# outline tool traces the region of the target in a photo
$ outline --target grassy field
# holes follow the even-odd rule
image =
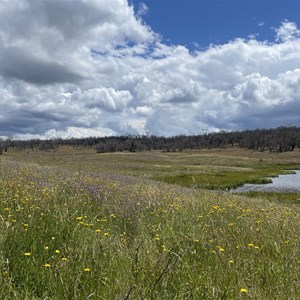
[[[274,175],[299,166],[300,152],[278,154],[260,153],[237,149],[168,153],[159,152],[96,154],[94,150],[63,148],[56,151],[45,152],[33,151],[10,151],[0,158],[0,299],[300,299],[300,251],[299,244],[300,216],[299,195],[280,196],[259,194],[246,196],[234,195],[221,190],[248,180],[257,180],[265,175]],[[203,190],[202,187],[220,188],[216,191]],[[181,183],[180,176],[194,179]]]
[[[73,169],[78,172],[82,170],[87,170],[93,172],[130,175],[190,187],[217,189],[227,189],[236,187],[245,183],[255,183],[266,182],[265,177],[276,176],[279,174],[287,173],[289,169],[296,169],[300,168],[300,151],[284,153],[265,153],[242,149],[224,149],[196,151],[168,152],[170,153],[158,151],[130,153],[126,152],[96,154],[94,149],[88,148],[77,148],[63,147],[58,150],[46,152],[42,151],[11,151],[5,158],[15,161],[34,163],[43,166],[59,166]]]

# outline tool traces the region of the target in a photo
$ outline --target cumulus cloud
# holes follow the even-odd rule
[[[87,128],[73,127],[69,127],[65,129],[67,130],[61,130],[51,129],[47,131],[42,134],[33,134],[27,133],[21,134],[17,134],[13,137],[16,139],[22,139],[26,140],[33,139],[54,139],[61,138],[65,139],[76,138],[82,138],[94,136],[115,136],[118,134],[112,130],[105,128]],[[1,138],[5,138],[4,136]]]
[[[300,34],[296,24],[285,20],[275,31],[274,41],[260,42],[253,36],[247,39],[238,38],[223,45],[212,45],[206,49],[192,53],[183,45],[166,45],[160,40],[160,36],[142,21],[142,12],[148,9],[140,3],[138,15],[126,0],[82,0],[72,1],[44,0],[0,1],[0,136],[11,136],[17,138],[31,138],[82,137],[98,135],[134,134],[148,132],[158,135],[197,134],[202,133],[204,128],[211,131],[230,130],[287,125],[299,125],[300,101]]]
[[[150,42],[155,39],[155,34],[135,17],[133,8],[129,6],[126,0],[113,0],[109,1],[103,0],[79,0],[74,2],[54,0],[22,0],[18,1],[1,1],[0,6],[0,74],[6,77],[11,77],[34,83],[61,83],[78,81],[90,76],[89,72],[93,66],[90,56],[91,49],[98,51],[107,51],[119,45],[126,45],[128,41],[137,43]]]
[[[126,107],[127,103],[132,99],[132,97],[129,91],[117,91],[112,88],[105,88],[94,88],[84,91],[77,91],[72,94],[72,99],[82,102],[87,108],[91,109],[96,108],[104,110],[110,112],[119,112],[123,111]]]
[[[285,42],[288,41],[293,40],[300,37],[300,31],[297,27],[296,23],[285,20],[279,28],[275,28],[276,36],[276,41],[281,41]]]

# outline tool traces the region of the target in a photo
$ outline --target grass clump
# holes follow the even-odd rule
[[[242,298],[267,299],[296,299],[300,297],[299,287],[300,255],[299,243],[300,211],[298,206],[287,206],[225,194],[194,190],[134,178],[122,175],[107,175],[91,173],[86,171],[76,172],[59,168],[39,167],[2,161],[0,179],[0,299],[238,299]]]
[[[262,170],[258,170],[247,172],[240,172],[236,171],[230,172],[212,173],[194,174],[182,174],[160,177],[159,180],[171,184],[177,184],[183,186],[198,188],[211,189],[233,189],[243,185],[246,183],[259,184],[265,184],[273,182],[270,178],[266,178],[261,176],[275,176],[274,170],[269,170],[264,169]]]

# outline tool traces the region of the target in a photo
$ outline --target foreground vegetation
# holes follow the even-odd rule
[[[259,199],[183,187],[149,180],[149,177],[158,177],[171,168],[167,176],[182,172],[195,173],[195,169],[186,170],[187,162],[198,162],[197,171],[220,170],[230,170],[232,152],[201,153],[207,158],[203,159],[199,153],[182,153],[180,157],[169,154],[147,153],[160,167],[151,174],[151,165],[155,170],[154,164],[141,156],[104,156],[86,156],[86,150],[70,154],[69,149],[62,149],[61,152],[21,154],[16,152],[2,158],[0,169],[0,299],[249,299],[300,299],[300,250],[299,246],[300,208],[297,204]],[[255,170],[255,165],[263,164],[270,169],[295,164],[298,153],[281,156],[259,156],[245,152],[234,158],[236,165],[231,167],[246,172]],[[148,170],[151,176],[143,176]],[[82,154],[86,160],[79,160]],[[126,165],[127,157],[132,158]],[[133,166],[142,166],[135,170]]]

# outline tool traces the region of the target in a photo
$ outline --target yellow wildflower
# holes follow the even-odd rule
[[[224,252],[225,251],[222,247],[218,246],[216,247],[218,248],[220,252]]]
[[[162,245],[161,247],[163,252],[167,252],[168,250],[165,245]]]

